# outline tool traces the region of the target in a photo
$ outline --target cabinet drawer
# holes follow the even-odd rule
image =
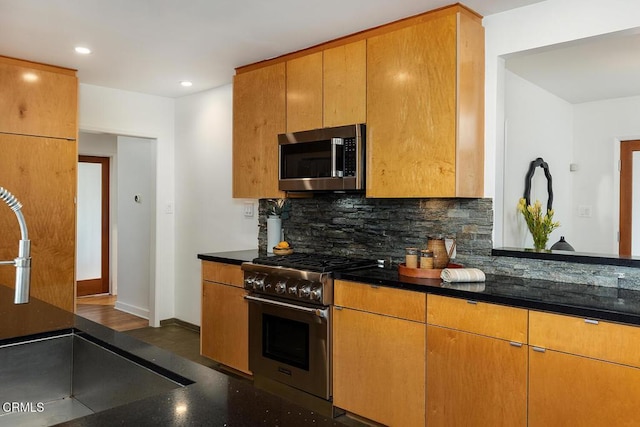
[[[396,317],[424,323],[426,316],[426,294],[398,289],[376,286],[368,284],[336,280],[334,286],[334,302],[336,306],[341,306],[374,313]]]
[[[469,300],[433,295],[429,295],[427,299],[427,323],[450,328],[497,338],[522,343],[527,343],[527,324],[528,310]]]
[[[640,354],[637,350],[640,343],[640,327],[619,324],[570,316],[530,311],[530,345],[613,362],[640,367]]]
[[[239,287],[243,287],[243,273],[239,265],[228,264],[206,261],[202,261],[202,277],[203,281],[213,282],[227,284]]]

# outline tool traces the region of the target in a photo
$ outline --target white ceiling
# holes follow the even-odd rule
[[[77,69],[80,82],[89,84],[170,97],[178,97],[230,83],[236,67],[281,55],[405,17],[450,4],[451,0],[105,0],[0,0],[0,55],[15,57]],[[533,3],[541,0],[465,0],[464,4],[484,16]],[[72,49],[77,45],[83,45],[94,50],[90,56],[79,56]],[[193,80],[192,88],[183,88],[178,83],[183,80]]]
[[[550,46],[529,52],[516,54],[505,61],[506,68],[535,84],[573,104],[594,101],[640,95],[640,34],[634,30],[585,39],[555,46]]]

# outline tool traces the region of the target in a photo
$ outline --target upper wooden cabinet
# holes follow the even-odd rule
[[[323,72],[323,122],[325,127],[339,126],[366,122],[366,40],[355,42],[329,49],[324,51]]]
[[[277,190],[277,134],[357,123],[367,123],[367,197],[482,197],[484,189],[484,34],[480,16],[461,5],[457,4],[328,42],[308,49],[237,69],[234,90],[234,197],[266,198],[283,196]],[[278,74],[277,83],[264,75]],[[264,152],[255,149],[259,144]]]
[[[287,132],[291,132],[321,128],[323,123],[322,114],[323,87],[322,80],[322,70],[323,56],[321,51],[313,54],[287,61],[286,70]]]
[[[77,136],[77,78],[74,70],[35,63],[0,56],[0,82],[2,82],[2,96],[0,96],[0,132],[17,134],[70,139],[76,140]]]
[[[450,8],[423,16],[419,23],[367,39],[367,197],[481,197],[483,192],[484,145],[483,140],[484,33],[480,18],[461,8]]]
[[[277,135],[286,131],[285,82],[285,63],[279,63],[238,74],[234,77],[233,96],[233,198],[276,198],[283,197],[283,193],[278,190],[278,150]]]

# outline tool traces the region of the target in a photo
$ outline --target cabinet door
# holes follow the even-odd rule
[[[22,209],[31,243],[31,276],[30,295],[69,311],[74,311],[75,283],[75,259],[76,211],[75,201],[77,185],[77,142],[72,140],[0,134],[0,185],[12,193],[23,205]],[[0,227],[2,237],[0,241],[0,260],[13,260],[18,254],[18,245],[21,235],[15,213],[0,202]],[[0,265],[0,283],[15,284],[15,268]]]
[[[285,63],[281,63],[261,68],[236,75],[234,79],[233,96],[233,198],[276,198],[283,197],[283,192],[278,191],[278,149],[277,134],[285,132]]]
[[[428,325],[427,333],[427,426],[457,426],[466,427],[503,426],[507,427],[527,426],[527,348],[521,344],[513,345],[507,341],[440,327]]]
[[[248,305],[244,297],[246,293],[243,289],[232,286],[208,282],[203,282],[202,287],[201,350],[201,354],[229,367],[250,374],[248,363]]]
[[[425,426],[425,324],[344,308],[333,308],[333,388],[334,404],[342,409],[390,426]]]
[[[367,155],[368,159],[367,180],[367,197],[455,197],[456,139],[456,15],[443,15],[416,25],[367,39]]]
[[[323,99],[322,76],[322,51],[287,61],[286,65],[287,97],[287,132],[291,132],[321,128],[323,122],[322,115]]]
[[[356,42],[325,50],[323,60],[323,87],[324,93],[323,104],[324,127],[338,126],[366,122],[366,39]]]
[[[637,411],[640,406],[640,369],[553,351],[539,352],[532,348],[530,352],[529,401],[529,427],[566,426],[617,426],[636,426],[640,424],[640,416]]]
[[[0,80],[2,84],[2,96],[0,96],[0,132],[71,139],[77,139],[77,79],[74,70],[66,69],[18,60],[10,58],[0,57]]]

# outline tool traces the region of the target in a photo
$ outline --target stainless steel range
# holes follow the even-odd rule
[[[343,270],[375,266],[376,260],[357,259],[328,255],[306,254],[292,254],[283,256],[271,256],[256,258],[250,263],[243,263],[244,277],[244,287],[251,292],[245,298],[250,302],[249,315],[249,365],[257,385],[264,385],[278,392],[289,392],[289,388],[329,403],[332,397],[331,376],[331,306],[333,302],[333,272]]]

